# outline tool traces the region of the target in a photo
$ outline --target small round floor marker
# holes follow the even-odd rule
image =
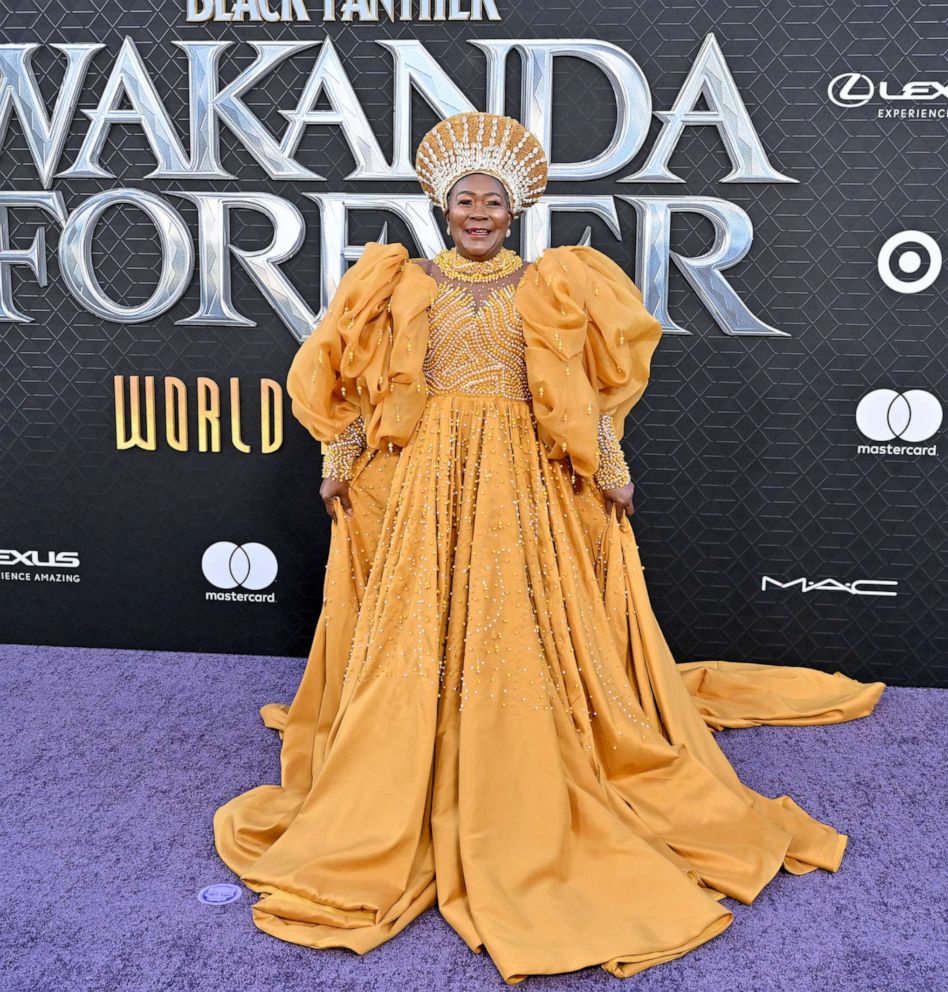
[[[216,906],[228,904],[241,899],[241,887],[228,883],[219,883],[206,886],[199,891],[197,898],[203,903]]]

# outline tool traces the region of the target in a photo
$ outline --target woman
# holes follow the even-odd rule
[[[528,265],[503,245],[512,219],[539,199],[546,184],[547,160],[536,138],[511,118],[472,112],[441,121],[421,142],[415,165],[425,191],[443,211],[454,246],[432,260],[410,259],[404,246],[372,243],[344,277],[324,319],[298,351],[287,378],[294,416],[326,446],[321,494],[333,520],[324,601],[306,670],[291,706],[263,706],[264,722],[282,733],[282,785],[263,785],[229,801],[214,816],[219,855],[260,898],[251,908],[256,926],[275,937],[313,947],[375,948],[434,904],[473,951],[487,950],[507,984],[596,964],[622,978],[681,955],[723,931],[734,919],[723,897],[749,904],[781,867],[796,874],[839,868],[848,837],[811,817],[787,796],[769,799],[742,785],[708,728],[762,723],[827,723],[868,715],[885,687],[803,668],[712,662],[676,666],[652,613],[631,527],[632,487],[619,442],[625,417],[646,386],[661,325],[643,308],[639,291],[616,264],[588,246],[552,248]]]

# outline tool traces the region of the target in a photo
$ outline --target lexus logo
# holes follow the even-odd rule
[[[915,389],[900,392],[890,389],[876,389],[862,397],[856,408],[856,423],[862,434],[874,441],[890,441],[897,438],[907,442],[921,442],[933,436],[941,425],[943,417],[942,406],[936,397],[925,390]]]
[[[847,108],[863,106],[871,100],[876,92],[876,87],[872,80],[864,74],[850,71],[838,75],[831,80],[827,87],[827,95],[831,102],[840,107]],[[915,79],[903,84],[891,84],[884,80],[878,85],[878,95],[881,100],[892,103],[908,103],[929,102],[948,98],[948,85],[934,80],[919,80]]]
[[[847,72],[837,76],[830,81],[827,88],[827,96],[833,104],[846,108],[865,105],[874,95],[875,87],[872,81],[866,76],[860,73]]]
[[[240,586],[247,589],[260,590],[272,584],[276,578],[278,570],[277,559],[271,550],[263,544],[252,542],[240,545],[225,540],[213,544],[206,549],[202,557],[202,571],[208,582],[220,589],[232,589]]]
[[[36,550],[18,551],[14,549],[0,549],[0,566],[14,566],[20,564],[43,568],[79,568],[79,552],[55,551],[40,552]]]

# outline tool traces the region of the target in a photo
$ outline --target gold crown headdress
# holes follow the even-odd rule
[[[547,157],[538,139],[519,122],[510,117],[483,112],[465,112],[443,119],[425,135],[417,150],[415,168],[424,192],[443,210],[447,211],[447,196],[454,183],[463,176],[473,173],[482,173],[493,176],[502,183],[507,193],[510,210],[515,216],[538,201],[546,186],[548,170]]]

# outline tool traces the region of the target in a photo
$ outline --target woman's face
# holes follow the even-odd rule
[[[461,255],[470,259],[483,261],[493,257],[502,247],[508,228],[514,217],[508,208],[506,192],[499,180],[486,174],[474,173],[457,180],[448,195],[448,209],[445,215],[450,229],[449,233]]]

